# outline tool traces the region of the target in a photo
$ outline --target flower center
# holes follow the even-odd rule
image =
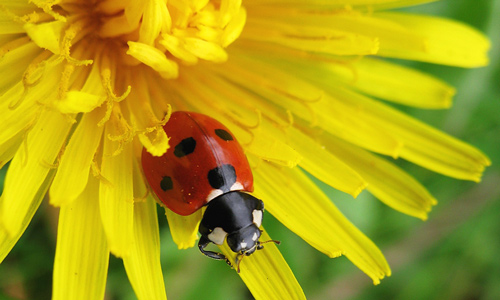
[[[161,76],[167,79],[178,77],[178,64],[191,65],[196,64],[200,59],[219,63],[227,60],[227,54],[224,49],[240,35],[246,20],[246,13],[239,0],[149,0],[145,1],[131,0],[102,0],[92,1],[84,0],[68,2],[63,1],[52,7],[49,0],[33,1],[46,12],[50,11],[62,25],[55,28],[60,28],[61,41],[66,40],[64,36],[71,35],[71,43],[67,47],[78,58],[95,58],[88,54],[93,52],[119,58],[118,65],[132,65],[145,64],[157,71]]]

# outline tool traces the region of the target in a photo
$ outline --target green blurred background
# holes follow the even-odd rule
[[[330,259],[315,250],[283,226],[268,213],[265,217],[265,225],[271,236],[282,241],[280,249],[309,299],[500,299],[500,151],[500,22],[500,0],[447,0],[404,10],[411,12],[442,16],[465,22],[485,33],[492,39],[491,62],[488,67],[471,70],[409,62],[399,62],[433,74],[456,87],[458,92],[452,109],[447,111],[429,111],[399,107],[410,114],[480,148],[491,158],[493,165],[487,169],[482,182],[478,184],[451,179],[402,161],[396,162],[422,182],[439,201],[426,222],[421,221],[393,211],[365,192],[356,199],[320,184],[345,215],[380,247],[392,268],[393,275],[377,286],[345,258]],[[23,236],[0,267],[0,299],[50,299],[53,261],[56,241],[57,211],[44,203]],[[169,299],[252,299],[251,295],[237,275],[223,263],[207,259],[198,253],[197,249],[177,250],[171,238],[162,210],[158,209],[161,228],[162,266]],[[106,299],[136,299],[125,273],[121,261],[111,256]],[[5,168],[0,171],[0,190],[2,186]]]

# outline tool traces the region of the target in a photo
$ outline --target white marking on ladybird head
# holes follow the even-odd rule
[[[252,214],[253,216],[253,222],[259,229],[262,223],[263,215],[263,214],[262,210],[253,210]]]
[[[215,198],[223,194],[223,191],[219,189],[213,189],[208,195],[206,199],[207,204],[209,202]]]
[[[257,233],[255,232],[252,238],[253,241],[257,241],[258,237]]]
[[[220,227],[216,227],[208,236],[209,240],[215,244],[220,245],[222,245],[227,235],[227,233]]]
[[[231,186],[230,191],[236,191],[243,190],[244,188],[242,184],[238,182],[236,182]]]
[[[247,243],[243,241],[240,243],[241,249],[246,249],[247,245]]]

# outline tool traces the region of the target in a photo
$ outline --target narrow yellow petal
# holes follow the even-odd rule
[[[438,109],[451,107],[452,97],[455,93],[455,89],[442,81],[427,74],[388,62],[381,60],[366,57],[356,61],[339,59],[335,62],[329,63],[320,63],[296,64],[292,62],[286,67],[295,70],[301,70],[302,75],[306,75],[312,80],[323,85],[328,86],[335,79],[349,87],[352,87],[370,95],[402,104],[417,107],[429,109]]]
[[[28,210],[24,216],[18,216],[21,223],[21,228],[15,233],[8,232],[4,225],[0,219],[0,264],[16,244],[21,236],[23,234],[44,198],[52,180],[55,174],[55,169],[51,169],[35,194],[32,202]],[[5,198],[5,190],[0,199],[0,214],[4,215],[3,214],[3,205]]]
[[[64,27],[68,25],[65,22],[58,20],[51,22],[45,22],[40,24],[26,23],[24,26],[24,28],[29,37],[41,48],[49,50],[55,54],[59,54],[61,51],[60,45],[60,41]]]
[[[297,149],[300,153],[304,153],[300,166],[317,178],[327,184],[339,190],[347,193],[355,197],[367,186],[366,181],[354,170],[343,161],[324,149],[325,148],[309,136],[297,129],[293,127],[289,129],[290,142],[293,148]]]
[[[467,25],[452,20],[428,16],[407,14],[391,12],[385,12],[381,13],[375,13],[374,17],[392,21],[423,37],[425,42],[425,49],[400,49],[397,47],[387,47],[382,43],[378,55],[399,58],[416,60],[441,64],[464,67],[474,67],[485,66],[489,61],[487,54],[491,46],[489,41],[483,34]]]
[[[90,177],[89,182],[84,192],[74,201],[61,207],[58,226],[57,243],[54,266],[53,289],[52,300],[79,299],[83,300],[90,299],[103,299],[105,290],[109,257],[109,250],[106,242],[106,238],[99,215],[99,184],[97,179]]]
[[[130,253],[123,258],[125,269],[138,299],[167,299],[166,295],[162,271],[160,261],[160,254],[159,231],[156,210],[156,203],[151,197],[142,202],[136,202],[134,206],[134,238]]]
[[[156,48],[142,43],[128,41],[129,49],[127,53],[141,62],[149,66],[160,74],[163,78],[168,79],[176,78],[178,75],[178,65],[173,61],[168,59],[165,54]]]
[[[290,19],[281,23],[274,18],[250,18],[248,22],[247,26],[242,35],[241,39],[248,39],[263,42],[273,43],[298,50],[319,53],[338,55],[363,55],[376,54],[379,48],[379,42],[377,38],[339,30],[335,30],[334,27],[315,27],[308,26],[301,20],[294,21]]]
[[[132,146],[130,142],[125,142],[121,147],[121,151],[117,153],[118,142],[113,142],[108,138],[118,135],[119,131],[118,129],[119,125],[114,116],[106,125],[105,131],[104,148],[102,159],[101,174],[104,178],[100,184],[100,210],[102,222],[105,230],[109,247],[112,253],[118,257],[123,257],[128,254],[130,249],[133,238],[133,219],[134,205],[132,163],[133,159],[132,150]]]
[[[246,11],[242,6],[236,14],[230,21],[225,28],[223,35],[221,36],[222,46],[226,47],[233,43],[240,35],[243,30],[246,23],[247,18]],[[234,3],[234,1],[225,1],[228,2]]]
[[[205,209],[201,209],[190,215],[186,216],[181,216],[171,211],[165,207],[165,214],[167,218],[171,234],[174,241],[177,245],[179,249],[185,249],[193,247],[198,239],[197,232],[198,234],[198,227]]]
[[[8,140],[0,144],[0,169],[4,167],[4,165],[12,159],[20,146],[24,140],[25,136],[25,132],[21,132],[12,137]]]
[[[411,6],[416,5],[433,2],[440,1],[438,0],[368,0],[365,2],[371,2],[373,3],[369,3],[371,9],[372,6],[374,10],[384,10],[403,7]]]
[[[257,108],[252,106],[251,103],[258,103],[262,101],[238,87],[207,72],[196,73],[193,70],[193,74],[188,78],[183,78],[182,87],[186,87],[178,90],[184,96],[185,102],[190,104],[194,109],[202,112],[208,115],[219,115],[218,120],[224,124],[238,137],[238,141],[245,147],[245,150],[267,161],[273,162],[284,166],[295,167],[303,157],[285,142],[286,137],[265,119],[258,117]],[[257,129],[253,130],[248,129],[248,124],[258,123]],[[263,114],[267,115],[268,111],[264,111]],[[210,82],[210,85],[206,85],[205,82]],[[240,101],[233,101],[238,98]],[[272,116],[274,112],[269,112]],[[203,101],[196,101],[200,99]],[[208,106],[206,104],[213,104]]]
[[[1,6],[0,8],[0,35],[17,34],[23,33],[25,32],[23,27],[21,23],[18,23],[13,21],[14,15],[9,15]]]
[[[22,97],[25,91],[22,83],[19,82],[0,97],[0,118],[2,121],[3,128],[0,132],[0,145],[2,145],[13,137],[30,128],[34,123],[39,108],[32,106],[34,97]],[[19,103],[19,105],[15,104]]]
[[[163,129],[164,126],[170,116],[170,111],[159,117],[157,117],[157,112],[152,108],[151,103],[153,100],[149,90],[148,89],[148,83],[143,72],[138,72],[132,75],[131,79],[136,85],[128,97],[126,104],[130,112],[130,119],[132,127],[139,132],[138,137],[143,146],[154,156],[160,156],[164,154],[169,147],[168,141],[169,139]]]
[[[403,143],[400,153],[401,157],[432,170],[451,177],[475,181],[480,181],[484,168],[491,163],[489,159],[477,149],[444,133],[381,103],[351,91],[341,88],[334,88],[329,92],[344,103],[356,108],[358,117],[386,132],[390,133]]]
[[[296,168],[292,169],[276,168],[269,164],[263,163],[255,170],[255,194],[265,202],[266,209],[282,223],[302,238],[312,246],[331,257],[336,257],[340,255],[344,255],[363,271],[372,278],[374,284],[378,284],[382,278],[390,275],[390,269],[383,255],[374,243],[370,240],[345,218],[330,200],[303,172]],[[288,187],[279,189],[275,187]],[[290,184],[299,182],[301,184]]]
[[[105,99],[105,97],[79,91],[69,91],[66,95],[66,97],[60,101],[56,102],[55,107],[62,113],[78,113],[82,112],[86,113],[91,111],[102,104]]]
[[[258,19],[273,18],[274,22],[283,26],[288,26],[288,24],[293,24],[296,31],[301,32],[300,28],[311,28],[317,31],[326,33],[332,30],[343,33],[347,37],[353,40],[359,39],[360,36],[378,43],[371,53],[375,54],[379,48],[388,47],[417,51],[425,49],[425,44],[422,37],[401,25],[396,22],[380,18],[374,18],[352,9],[319,11],[309,10],[278,10],[260,9],[258,12]],[[356,49],[354,42],[350,47]]]
[[[139,33],[139,42],[149,45],[153,45],[155,40],[158,36],[163,26],[163,19],[164,13],[161,11],[168,9],[164,1],[158,0],[149,0],[144,2],[144,12]]]
[[[435,109],[448,108],[451,106],[452,98],[455,93],[455,89],[441,80],[424,73],[381,60],[365,58],[353,64],[357,75],[353,84],[353,87],[371,95],[406,105],[429,109]]]
[[[367,149],[388,155],[397,156],[401,144],[389,134],[384,132],[362,119],[356,117],[357,112],[356,108],[347,106],[343,102],[333,98],[315,85],[283,71],[271,65],[253,58],[249,59],[240,55],[236,55],[225,65],[224,72],[215,70],[230,81],[235,82],[279,106],[286,106],[290,112],[313,125],[319,124],[323,128],[331,133]],[[259,69],[259,73],[253,73],[249,70]]]
[[[167,49],[171,54],[177,58],[181,59],[184,63],[192,65],[198,63],[198,57],[186,49],[186,45],[183,43],[183,39],[169,34],[163,34],[162,39],[158,42]]]
[[[66,117],[57,112],[47,111],[43,111],[37,123],[28,135],[25,146],[21,146],[19,150],[14,157],[11,163],[5,179],[4,191],[2,196],[3,200],[0,221],[9,234],[14,235],[18,234],[24,226],[31,211],[39,205],[39,200],[36,196],[40,189],[44,189],[43,184],[51,171],[63,144],[66,140],[69,131],[72,125]]]
[[[69,142],[61,159],[57,173],[50,189],[50,202],[52,205],[59,206],[69,203],[78,197],[87,184],[88,175],[90,170],[91,163],[101,139],[103,130],[103,126],[97,126],[97,124],[102,118],[104,114],[104,109],[97,109],[89,113],[84,114]]]
[[[225,62],[228,57],[226,52],[220,45],[202,40],[197,38],[184,38],[185,48],[189,50],[193,54],[198,57],[205,60],[214,62],[218,63]]]
[[[329,151],[333,153],[358,172],[368,183],[367,189],[380,200],[394,209],[423,220],[427,219],[427,214],[437,202],[420,183],[404,171],[388,161],[384,159],[349,144],[331,136],[323,136],[321,140]]]
[[[86,78],[84,85],[80,90],[71,90],[66,93],[66,97],[57,101],[55,105],[56,108],[63,113],[72,113],[89,112],[102,105],[108,96],[103,86],[103,79],[101,79],[101,65],[97,63],[94,63],[91,68],[90,72]]]
[[[44,101],[50,101],[56,97],[57,90],[55,90],[53,84],[46,82],[25,88],[23,82],[18,82],[0,97],[0,118],[3,122],[4,129],[0,131],[0,146],[11,138],[26,131],[31,128],[39,116],[41,108],[37,102]],[[56,76],[60,68],[58,67],[49,70],[46,75],[48,81],[59,80]]]
[[[249,257],[244,257],[240,264],[240,276],[252,294],[254,298],[259,300],[272,299],[306,299],[301,287],[283,257],[274,243],[266,243],[263,249],[257,251]],[[226,242],[221,248],[223,254],[230,259],[233,266],[235,266],[235,253],[231,251]],[[272,240],[264,229],[261,236],[260,241],[268,241]]]
[[[375,8],[383,7],[391,8],[407,6],[436,1],[438,0],[275,0],[271,1],[267,0],[255,0],[246,4],[246,6],[250,6],[254,5],[258,6],[267,5],[291,7],[310,8],[340,8],[344,9],[347,5],[352,6],[367,6]]]
[[[0,48],[0,74],[9,74],[9,76],[0,76],[0,96],[14,85],[22,80],[23,73],[31,62],[41,51],[35,43],[31,42],[27,42],[20,46],[17,46],[13,49],[7,45],[3,45]]]
[[[264,130],[260,130],[254,133],[251,144],[245,145],[245,150],[254,155],[264,160],[283,166],[290,167],[294,167],[302,161],[303,157],[296,150],[285,143],[279,140],[274,136],[269,134]]]

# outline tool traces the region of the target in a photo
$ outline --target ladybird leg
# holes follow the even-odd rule
[[[228,265],[232,266],[230,262],[226,257],[224,254],[212,251],[205,250],[205,249],[211,241],[207,238],[203,236],[202,236],[199,241],[198,246],[201,253],[210,258],[218,260],[225,260]]]

